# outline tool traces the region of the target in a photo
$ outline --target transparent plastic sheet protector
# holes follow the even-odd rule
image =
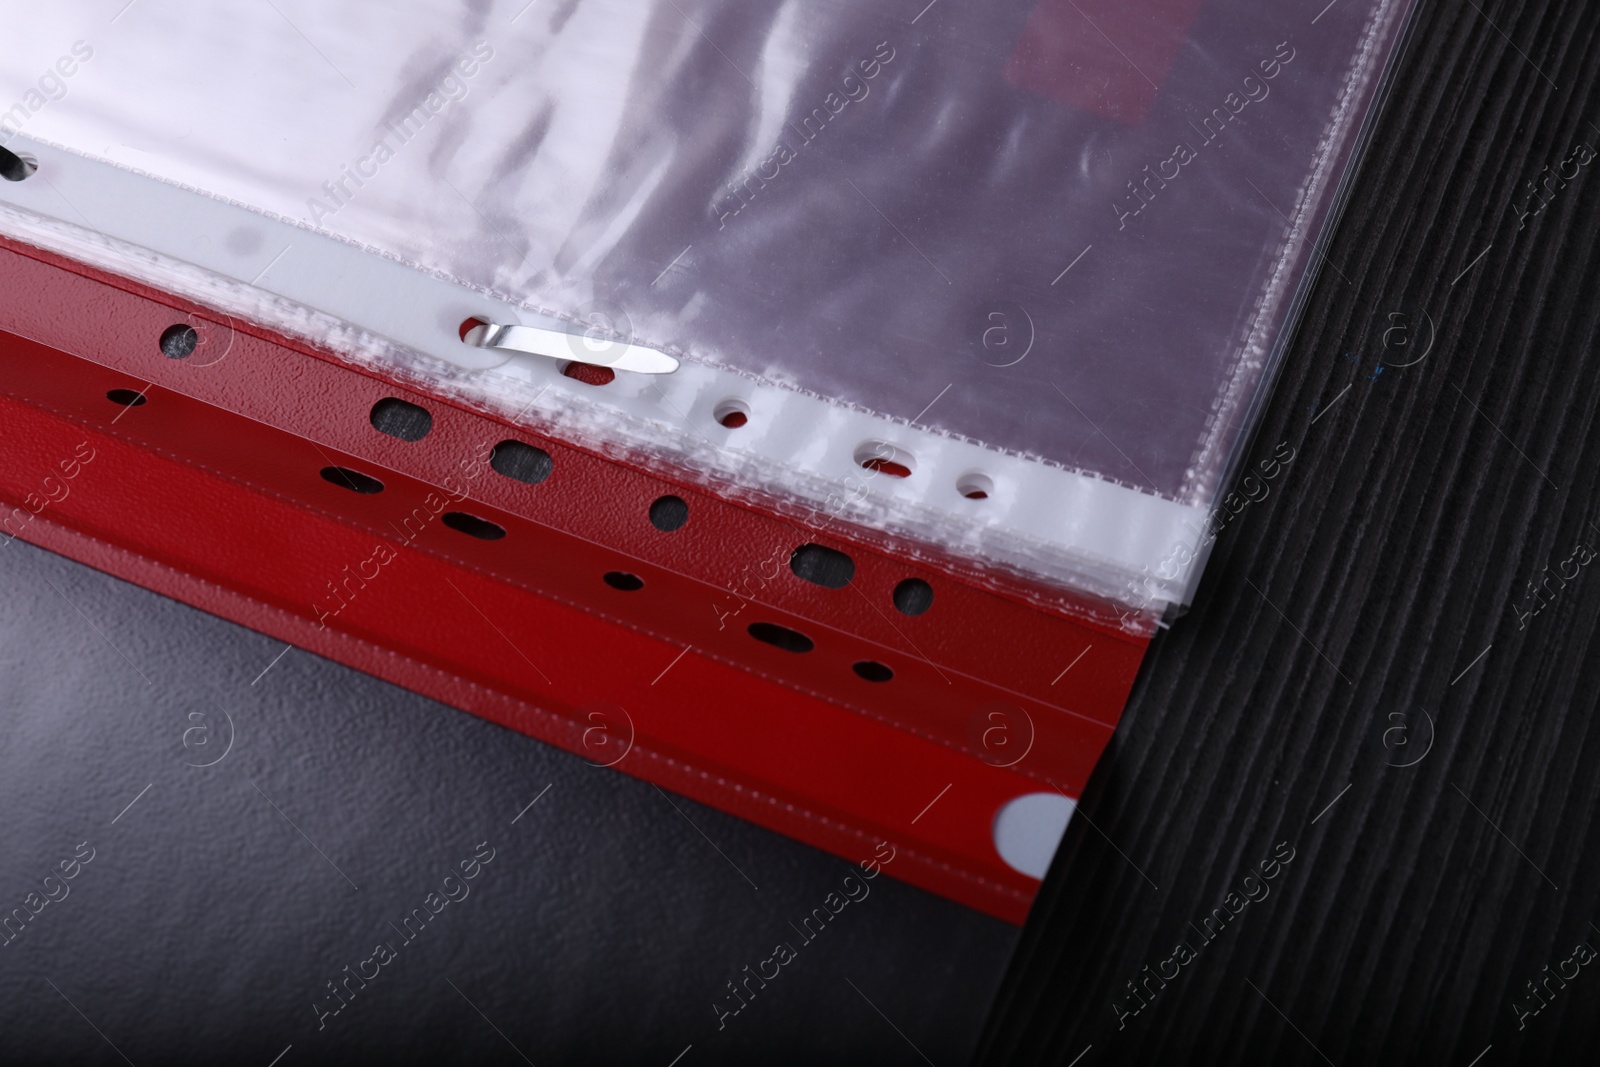
[[[1158,612],[1194,588],[1211,511],[1219,506],[1400,33],[1412,0],[598,0],[218,3],[195,0],[7,5],[0,125],[13,152],[70,153],[53,180],[0,183],[0,229],[421,378],[435,389],[549,424],[584,446],[646,461],[808,516],[855,521],[960,559]],[[681,358],[678,372],[585,386],[546,358],[465,353],[456,325],[472,306],[486,319],[613,332]],[[260,223],[198,238],[141,216],[131,184],[153,179],[191,196],[196,212],[241,211]],[[398,336],[385,321],[411,311],[381,280],[396,262],[471,299],[439,306],[436,337]],[[294,290],[296,271],[354,247],[375,273],[340,277],[351,298]],[[746,425],[719,424],[735,408]]]

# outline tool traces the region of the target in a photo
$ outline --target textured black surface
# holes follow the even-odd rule
[[[924,1063],[910,1042],[942,1062],[959,1063],[972,1048],[1017,930],[883,876],[845,885],[853,865],[583,760],[19,542],[0,542],[0,913],[39,911],[0,952],[0,1064],[270,1064],[375,1063],[668,1064],[692,1045],[680,1063]],[[780,941],[797,954],[720,1032],[714,1001],[734,1003],[723,984],[770,957]],[[324,985],[371,957],[381,941],[396,955],[319,1030],[315,1001],[335,1006]],[[794,927],[834,892],[856,895],[809,944]],[[397,926],[432,893],[460,894],[407,943]],[[494,854],[470,882],[443,882],[483,842]],[[65,860],[76,877],[43,881]]]
[[[1594,825],[1600,733],[1592,728],[1600,675],[1600,565],[1565,564],[1579,543],[1600,550],[1594,345],[1600,308],[1600,163],[1567,163],[1568,182],[1519,230],[1530,179],[1600,141],[1600,9],[1590,2],[1426,4],[1375,140],[1250,457],[1256,461],[1286,442],[1298,455],[1221,536],[1192,614],[1155,643],[1128,711],[1062,845],[996,1004],[978,1059],[985,1063],[1471,1064],[1593,1063],[1600,1030],[1600,963],[1589,964],[1522,1021],[1512,1005],[1583,941],[1600,948],[1600,862]],[[1212,941],[1193,929],[1282,841],[1296,856]],[[1186,938],[1198,953],[1121,1028],[1113,1003]],[[1578,573],[1523,625],[1528,583],[1546,568]],[[1431,354],[1411,368],[1427,331],[1424,312],[1437,330]]]

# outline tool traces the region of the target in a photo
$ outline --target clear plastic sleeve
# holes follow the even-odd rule
[[[12,145],[46,144],[243,208],[307,236],[262,278],[209,265],[193,247],[144,247],[137,262],[186,288],[226,309],[407,366],[440,390],[539,413],[586,441],[793,507],[819,510],[961,557],[1156,610],[1192,590],[1206,533],[1272,369],[1412,0],[1282,4],[1258,0],[895,0],[603,0],[224,5],[172,0],[106,16],[40,4],[16,13],[1,71],[17,102],[0,119]],[[321,237],[345,243],[545,321],[621,334],[679,357],[705,407],[660,402],[649,380],[598,388],[547,374],[536,357],[465,370],[410,340],[387,342],[383,316],[357,322],[272,288]],[[83,255],[102,225],[65,208],[11,203],[0,226]],[[735,407],[747,420],[731,433],[714,423]]]

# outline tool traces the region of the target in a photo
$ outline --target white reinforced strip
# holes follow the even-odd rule
[[[669,375],[621,374],[600,388],[563,376],[560,362],[464,343],[460,329],[468,318],[571,333],[573,360],[585,358],[581,327],[539,314],[327,235],[126,169],[18,137],[6,147],[39,164],[26,180],[0,182],[0,229],[17,239],[177,293],[230,315],[429,379],[437,390],[501,412],[519,412],[575,435],[583,447],[625,455],[640,449],[664,455],[702,482],[760,492],[934,546],[985,566],[1000,566],[1154,613],[1186,598],[1208,513],[1104,479],[1038,462],[717,367],[687,361]],[[910,473],[898,478],[863,464],[887,459]],[[719,422],[731,404],[748,417],[737,429]]]

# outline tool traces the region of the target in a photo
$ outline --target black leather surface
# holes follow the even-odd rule
[[[967,1057],[1015,939],[1016,929],[884,877],[847,883],[853,865],[309,654],[264,637],[17,541],[0,549],[0,909],[32,915],[0,950],[0,1064],[261,1064],[371,1063],[570,1064],[959,1063]],[[737,1005],[724,984],[767,960],[781,941],[796,954],[741,1012],[720,1021],[713,1004]],[[808,943],[795,927],[834,891],[855,897]],[[325,987],[356,972],[342,1008]]]

